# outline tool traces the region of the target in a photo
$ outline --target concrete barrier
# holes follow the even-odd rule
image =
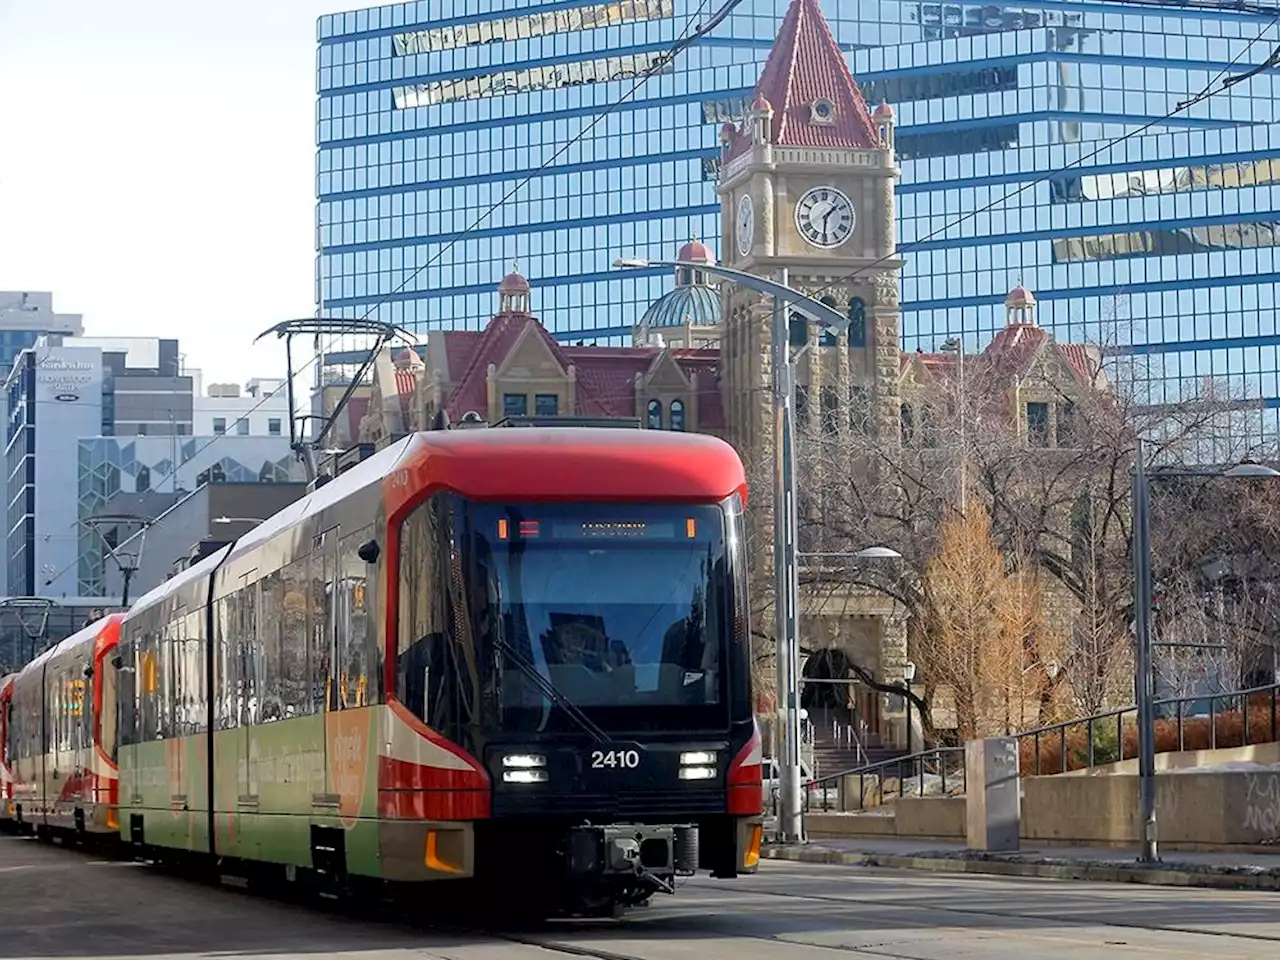
[[[805,816],[807,834],[813,839],[860,837],[895,837],[940,840],[962,840],[965,836],[965,819],[966,803],[964,797],[933,797],[929,798],[904,798],[897,800],[893,806],[881,812],[856,814],[833,814],[811,813]]]
[[[1193,845],[1211,847],[1269,846],[1280,840],[1280,770],[1228,771],[1158,774],[1156,781],[1158,835],[1161,843],[1176,847]],[[1120,774],[1109,776],[1024,778],[1023,785],[1023,837],[1029,840],[1086,844],[1135,844],[1140,834],[1137,819],[1138,777]]]

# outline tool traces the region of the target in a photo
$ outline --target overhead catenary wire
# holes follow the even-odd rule
[[[1280,12],[1276,12],[1274,16],[1248,44],[1235,56],[1225,68],[1194,96],[1178,103],[1164,115],[1153,119],[1122,135],[1107,141],[1063,166],[1024,183],[1017,188],[982,206],[958,217],[911,242],[918,244],[938,237],[965,223],[1006,203],[1010,200],[1043,183],[1058,179],[1062,174],[1166,122],[1180,113],[1229,89],[1236,82],[1230,77],[1224,77],[1280,19]],[[833,290],[842,284],[860,277],[887,262],[898,258],[900,250],[896,250],[829,282],[812,294],[815,298]],[[1264,66],[1246,71],[1246,76],[1251,76]],[[1275,53],[1267,61],[1276,58]]]
[[[711,4],[711,0],[700,0],[699,5],[688,18],[671,47],[652,62],[637,76],[634,83],[616,100],[609,104],[584,127],[480,214],[463,230],[367,309],[358,319],[367,320],[381,307],[387,303],[469,234],[478,229],[495,212],[507,203],[536,178],[540,172],[553,164],[574,145],[583,139],[597,126],[636,95],[648,80],[671,65],[678,56],[721,24],[743,0],[726,0],[704,23],[701,19]],[[340,340],[338,335],[328,340],[328,346],[302,365],[294,375],[299,376],[316,365],[321,354],[329,351]],[[213,436],[182,462],[190,462],[227,435]],[[239,416],[247,417],[264,406],[273,395],[268,395]],[[175,462],[168,472],[156,478],[153,483],[174,475],[181,465]],[[53,580],[75,566],[74,561],[55,574]]]

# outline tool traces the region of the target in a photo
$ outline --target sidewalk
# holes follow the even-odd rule
[[[1280,890],[1280,848],[1274,853],[1185,851],[1164,851],[1161,864],[1138,864],[1136,850],[1091,847],[1026,847],[1014,853],[985,853],[968,851],[962,843],[888,838],[845,838],[817,840],[798,846],[765,845],[763,858],[789,861],[1006,876],[1236,889]]]

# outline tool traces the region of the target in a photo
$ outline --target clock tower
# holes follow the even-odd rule
[[[879,459],[866,454],[901,443],[900,399],[901,351],[898,280],[902,262],[896,254],[894,119],[887,104],[871,112],[816,0],[792,0],[741,125],[727,124],[721,130],[722,260],[729,267],[777,280],[826,302],[850,318],[848,332],[833,336],[792,317],[792,344],[807,336],[807,347],[797,361],[795,418],[801,551],[821,551],[826,524],[805,522],[848,512],[848,487],[860,474],[875,486]],[[744,459],[753,488],[748,527],[755,574],[764,575],[754,594],[772,594],[773,409],[770,329],[774,300],[730,283],[722,284],[722,387],[729,438]],[[806,650],[827,645],[843,647],[881,676],[892,676],[905,655],[905,629],[888,613],[870,614],[878,623],[850,623],[847,604],[841,611],[802,613],[801,636]],[[892,709],[872,695],[865,706],[879,718]]]
[[[726,124],[721,133],[722,252],[726,266],[778,280],[831,304],[851,318],[849,332],[833,337],[809,326],[808,348],[798,362],[796,412],[798,444],[808,435],[827,436],[830,448],[856,432],[890,445],[900,442],[899,384],[901,359],[898,278],[902,262],[896,254],[894,127],[892,110],[884,104],[871,113],[816,0],[793,0],[759,80],[751,106],[742,125]],[[750,464],[769,464],[772,445],[770,334],[773,300],[727,283],[722,289],[725,329],[723,386],[731,440]]]

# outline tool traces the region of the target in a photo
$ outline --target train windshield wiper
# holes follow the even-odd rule
[[[609,741],[610,737],[576,705],[556,687],[552,681],[537,670],[536,666],[523,657],[501,634],[495,634],[494,638],[499,649],[516,664],[525,675],[534,682],[542,694],[562,709],[587,733],[597,742],[602,743]]]

